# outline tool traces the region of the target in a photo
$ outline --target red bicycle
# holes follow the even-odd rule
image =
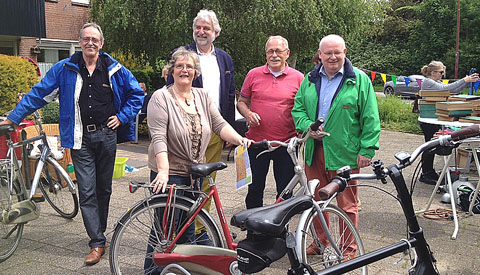
[[[145,198],[129,208],[116,223],[110,249],[109,261],[112,274],[152,274],[167,270],[172,266],[183,271],[187,274],[191,273],[212,274],[216,273],[227,274],[241,274],[238,268],[236,246],[227,222],[215,183],[209,174],[227,167],[222,161],[217,163],[193,165],[188,169],[193,179],[208,178],[211,189],[208,194],[185,186],[169,186],[166,194],[152,195],[150,184],[130,182],[130,192],[135,192],[140,188],[145,191]],[[364,254],[362,242],[356,229],[346,214],[335,206],[329,204],[330,200],[326,202],[315,202],[312,195],[319,180],[307,182],[304,170],[298,162],[297,150],[308,138],[312,129],[317,129],[321,122],[315,122],[303,138],[292,138],[288,143],[273,141],[264,141],[252,145],[271,151],[278,147],[273,146],[286,146],[295,166],[295,175],[277,200],[279,203],[292,195],[307,195],[312,202],[307,209],[309,215],[304,215],[305,227],[300,228],[302,239],[297,248],[299,259],[311,264],[304,251],[317,235],[313,226],[308,226],[318,213],[325,212],[331,213],[323,224],[330,224],[324,231],[332,249],[325,249],[321,257],[323,266],[336,265],[347,257],[351,258]],[[196,218],[206,227],[202,234],[189,239],[184,234]],[[222,232],[211,216],[203,207],[211,197],[214,201],[221,226]],[[358,249],[355,255],[346,255],[342,245],[346,239],[356,242]],[[238,220],[232,220],[232,225],[241,227],[243,218],[237,215]],[[187,192],[194,193],[197,199],[193,200],[182,194]],[[342,231],[334,227],[339,224],[348,229]],[[202,245],[207,237],[210,241],[210,245]],[[246,216],[255,209],[242,212]],[[322,220],[325,215],[318,215]]]

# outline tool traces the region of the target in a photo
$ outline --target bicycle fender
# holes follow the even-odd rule
[[[316,207],[312,207],[309,209],[304,211],[300,216],[295,235],[296,245],[295,247],[297,255],[298,258],[300,263],[304,263],[303,257],[303,253],[301,251],[302,233],[301,231],[304,227],[306,222],[309,215],[312,211],[316,211]],[[315,201],[316,204],[319,204],[319,202]]]

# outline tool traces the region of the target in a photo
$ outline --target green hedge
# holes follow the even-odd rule
[[[55,101],[53,101],[42,108],[42,122],[46,124],[58,124],[59,122],[59,103]]]
[[[133,75],[134,75],[138,82],[144,82],[146,85],[148,94],[151,95],[155,90],[159,89],[165,85],[165,82],[161,75],[161,72],[154,71],[153,69],[137,69],[131,71]]]
[[[421,130],[418,124],[418,114],[412,113],[413,106],[411,102],[403,100],[399,97],[388,95],[390,96],[383,97],[377,96],[379,114],[382,128],[396,131],[414,133],[421,133]]]
[[[13,110],[18,101],[18,93],[28,93],[31,89],[39,80],[35,66],[27,60],[20,57],[0,55],[0,91],[2,99],[0,102],[0,114],[3,115],[8,111]]]

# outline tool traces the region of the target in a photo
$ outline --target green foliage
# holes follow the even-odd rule
[[[448,67],[446,78],[453,79],[455,69],[457,17],[457,1],[431,0],[391,0],[383,2],[386,12],[384,17],[380,18],[373,23],[363,37],[354,41],[349,47],[350,58],[354,61],[354,65],[378,72],[397,75],[419,74],[421,67],[433,60],[440,60]],[[472,67],[480,68],[478,57],[480,53],[480,38],[477,34],[480,30],[480,7],[477,0],[461,0],[461,14],[459,56],[459,79],[467,74]]]
[[[48,104],[42,108],[42,113],[41,111],[42,117],[42,122],[46,124],[58,124],[59,122],[59,103],[55,101],[53,101]]]
[[[13,110],[18,101],[18,94],[23,93],[28,93],[34,85],[39,81],[35,66],[27,60],[19,57],[0,55],[0,88],[2,99],[0,102],[0,114],[4,114],[8,111]]]
[[[127,51],[137,56],[143,56],[152,64],[157,65],[159,59],[165,60],[173,49],[192,42],[192,22],[198,11],[203,8],[215,10],[222,29],[220,36],[215,40],[215,46],[223,49],[231,55],[234,61],[236,86],[239,90],[249,69],[265,64],[264,44],[270,35],[282,35],[288,40],[291,53],[289,64],[294,68],[298,61],[311,64],[310,59],[317,49],[320,38],[329,33],[341,34],[347,41],[362,36],[366,25],[373,21],[379,9],[378,3],[384,0],[371,1],[359,0],[285,0],[281,1],[271,0],[235,1],[223,0],[192,0],[188,1],[160,0],[92,0],[91,20],[98,22],[103,28],[106,42],[104,49],[108,51]],[[308,68],[308,65],[302,64],[301,68]],[[162,68],[154,68],[156,72]]]
[[[412,112],[412,104],[404,101],[400,98],[395,96],[387,96],[385,97],[377,97],[379,114],[380,119],[382,128],[397,131],[413,133],[422,133],[418,125],[418,115],[413,113]]]

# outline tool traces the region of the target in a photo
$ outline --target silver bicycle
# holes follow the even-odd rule
[[[0,126],[0,135],[5,136],[7,141],[8,150],[6,159],[0,159],[0,262],[5,261],[14,253],[20,242],[23,232],[24,225],[28,222],[36,219],[40,216],[40,211],[36,204],[46,199],[53,208],[57,212],[62,216],[70,219],[76,216],[79,208],[75,185],[68,174],[56,160],[52,157],[46,136],[42,128],[38,112],[36,111],[34,115],[36,119],[40,135],[15,143],[11,140],[10,133],[16,131],[12,125],[4,125]],[[30,189],[28,190],[16,152],[15,148],[35,142],[42,139],[41,157],[36,161],[36,167]],[[39,197],[34,195],[38,186],[43,195]]]

